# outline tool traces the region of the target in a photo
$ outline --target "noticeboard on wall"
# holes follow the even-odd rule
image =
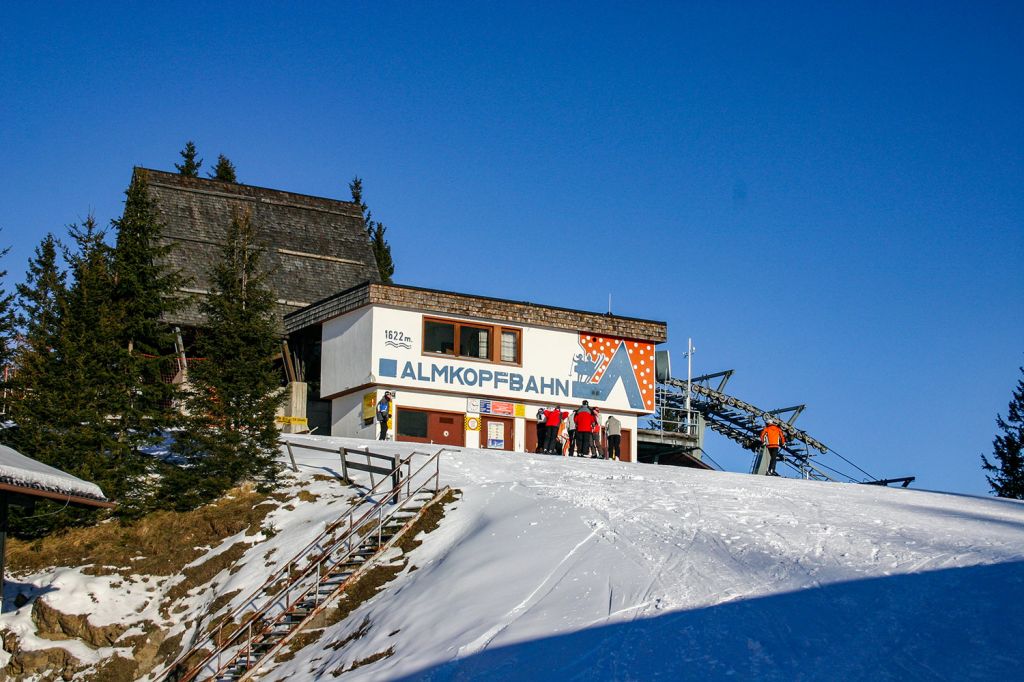
[[[376,408],[376,391],[363,394],[362,401],[362,417],[364,424],[371,423],[374,421]]]
[[[496,449],[504,449],[505,445],[505,441],[504,437],[505,433],[504,425],[500,422],[492,422],[487,422],[487,448]]]

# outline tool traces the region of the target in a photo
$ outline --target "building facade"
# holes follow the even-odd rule
[[[390,435],[396,440],[532,452],[537,446],[536,412],[555,405],[569,412],[587,401],[601,410],[601,424],[613,413],[623,424],[623,459],[635,459],[638,418],[654,411],[654,349],[668,337],[665,323],[476,296],[368,282],[340,293],[285,317],[285,328],[294,333],[320,328],[320,397],[330,401],[330,429],[331,435],[376,438],[375,405],[388,389],[396,394]]]

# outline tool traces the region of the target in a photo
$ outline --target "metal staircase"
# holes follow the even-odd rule
[[[348,448],[330,449],[291,441],[288,448],[302,448],[340,454],[343,471],[359,470],[371,473],[371,485],[352,506],[285,564],[268,576],[264,583],[218,621],[216,627],[200,636],[176,659],[151,679],[163,682],[190,682],[194,680],[241,681],[249,679],[268,666],[278,652],[315,616],[335,601],[388,549],[415,523],[429,506],[438,501],[449,488],[440,488],[440,459],[443,449],[433,454],[417,453],[401,458]],[[373,465],[373,458],[393,463],[391,468]],[[373,484],[374,473],[384,475]]]

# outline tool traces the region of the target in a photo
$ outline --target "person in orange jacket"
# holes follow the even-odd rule
[[[767,448],[771,458],[767,473],[770,475],[776,475],[776,466],[777,462],[780,458],[779,453],[780,447],[785,444],[786,440],[784,432],[781,428],[774,420],[768,419],[764,427],[760,433],[760,440]]]

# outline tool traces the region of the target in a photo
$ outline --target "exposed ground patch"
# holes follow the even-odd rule
[[[155,512],[130,525],[109,521],[93,527],[77,528],[29,542],[10,540],[7,549],[7,565],[9,570],[17,572],[33,572],[56,566],[87,566],[85,572],[95,575],[124,574],[173,575],[225,538],[243,531],[259,532],[264,519],[276,506],[250,486],[243,486],[233,490],[217,501],[190,512]]]

